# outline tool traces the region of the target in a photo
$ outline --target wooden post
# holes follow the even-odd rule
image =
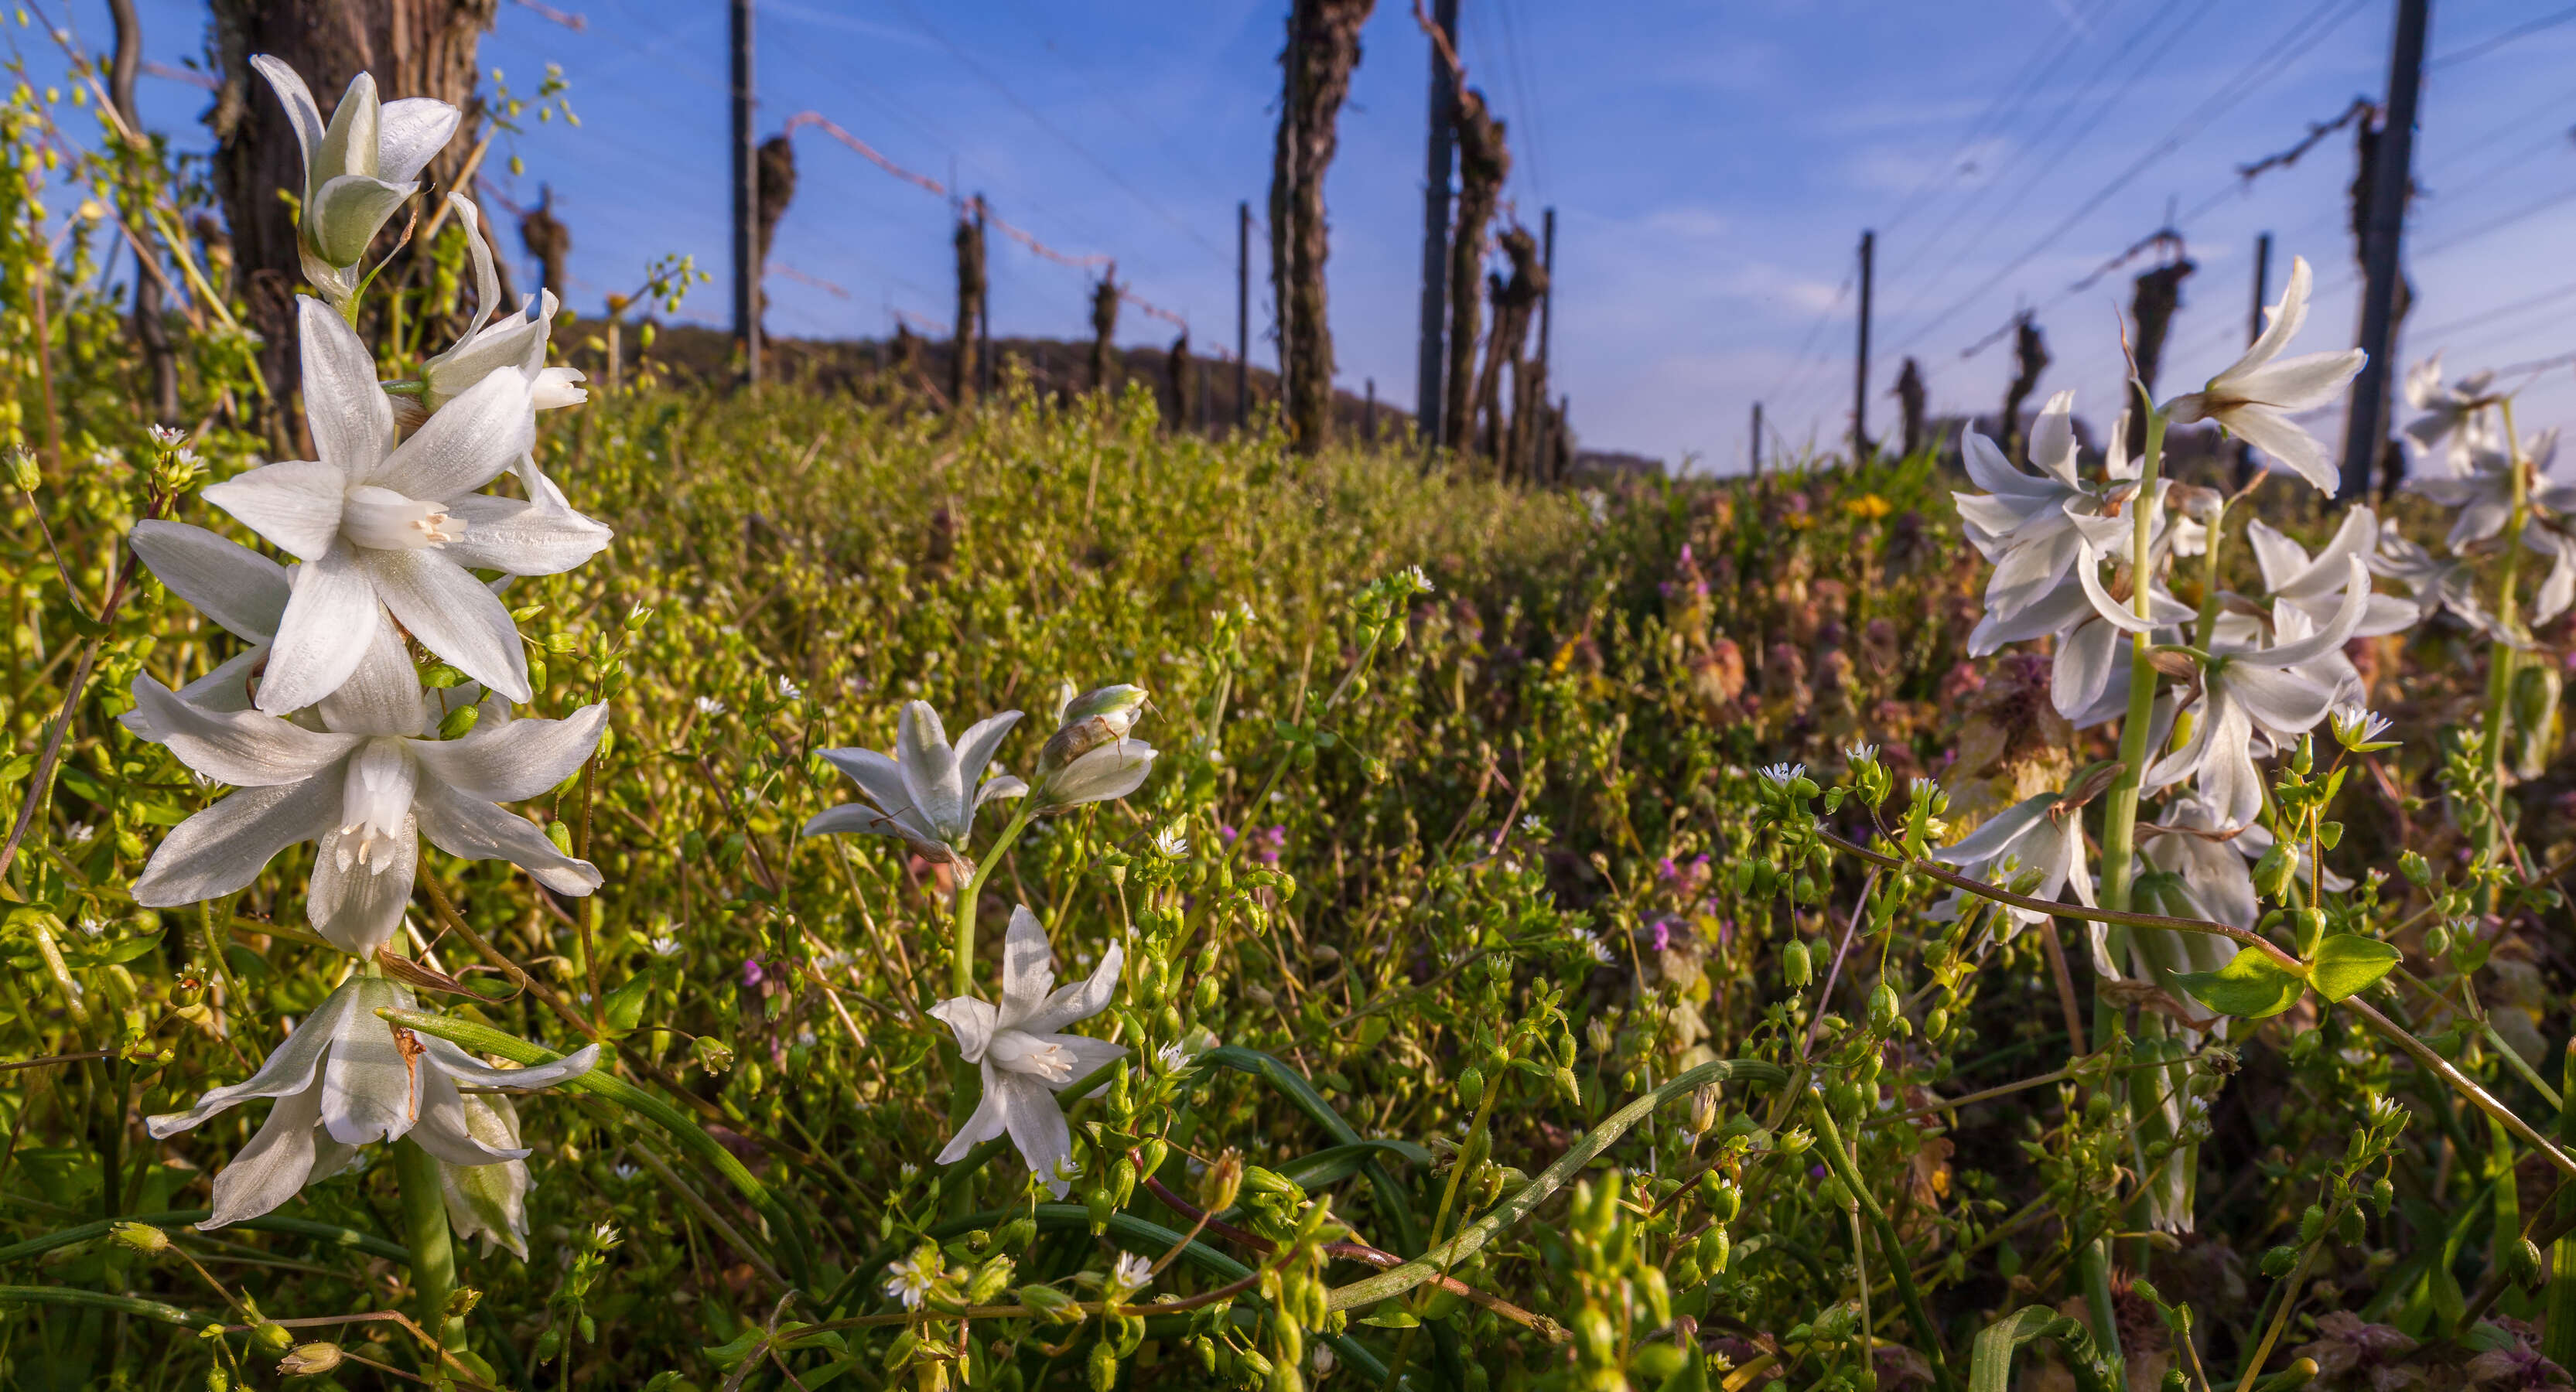
[[[1874,279],[1874,230],[1866,230],[1862,237],[1859,250],[1859,298],[1856,345],[1856,369],[1852,435],[1852,460],[1856,466],[1875,452],[1867,437],[1866,410],[1870,372],[1869,360]]]
[[[1538,347],[1536,359],[1542,381],[1551,363],[1552,316],[1554,273],[1554,254],[1556,243],[1556,210],[1551,206],[1543,210],[1542,253],[1542,269],[1544,273],[1539,311]]]
[[[1334,348],[1328,312],[1327,262],[1330,248],[1324,205],[1325,178],[1338,149],[1337,123],[1360,53],[1359,33],[1376,0],[1292,0],[1283,65],[1283,97],[1272,195],[1274,268],[1280,336],[1283,407],[1293,449],[1309,455],[1327,447],[1334,430]]]
[[[1235,377],[1237,404],[1235,423],[1239,430],[1247,427],[1250,413],[1248,344],[1249,340],[1249,253],[1252,221],[1247,200],[1238,204],[1237,327]]]
[[[1377,398],[1374,377],[1365,379],[1365,395],[1362,428],[1362,437],[1365,442],[1374,444],[1377,432]]]
[[[1445,394],[1448,258],[1456,93],[1455,78],[1437,42],[1431,44],[1428,129],[1417,369],[1416,418],[1424,445],[1435,448],[1442,444],[1442,413]],[[1458,28],[1459,0],[1433,0],[1434,26],[1453,40]]]
[[[1751,415],[1751,474],[1757,478],[1762,474],[1764,428],[1762,403],[1758,400],[1753,403]]]
[[[993,348],[989,296],[990,278],[988,256],[989,244],[986,236],[987,202],[980,192],[976,195],[974,207],[976,238],[980,271],[975,318],[979,347],[977,358],[979,371],[979,393],[988,399],[992,394],[998,368]]]
[[[2272,248],[2272,236],[2268,231],[2258,235],[2256,242],[2248,325],[2248,345],[2258,339],[2263,329],[2268,299],[2268,285]],[[2236,485],[2240,490],[2252,480],[2255,470],[2254,450],[2250,443],[2240,441],[2237,446]]]
[[[2368,489],[2372,467],[2385,447],[2391,344],[2404,217],[2412,185],[2411,159],[2429,14],[2429,0],[2398,0],[2385,105],[2365,230],[2365,284],[2358,344],[2369,356],[2353,384],[2342,463],[2339,497],[2352,498]]]
[[[757,385],[762,374],[757,275],[757,242],[758,172],[754,136],[754,27],[753,0],[729,0],[731,64],[730,68],[733,295],[733,332],[744,386]]]
[[[134,330],[151,382],[151,402],[155,419],[166,426],[181,424],[177,362],[164,315],[162,282],[150,267],[138,267],[135,281],[133,319]],[[134,89],[141,62],[142,36],[134,0],[110,0],[115,46],[110,75],[111,98],[128,129],[140,136],[144,129]],[[150,247],[154,240],[137,229],[136,247]]]

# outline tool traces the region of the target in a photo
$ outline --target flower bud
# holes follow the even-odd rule
[[[42,481],[36,457],[22,445],[11,444],[8,449],[9,470],[13,486],[22,492],[31,494],[39,488]]]
[[[1241,1150],[1229,1147],[1208,1166],[1201,1179],[1198,1196],[1200,1208],[1212,1214],[1233,1207],[1244,1181],[1245,1163]]]
[[[1034,1284],[1020,1288],[1016,1293],[1019,1303],[1033,1310],[1050,1323],[1061,1324],[1079,1323],[1083,1316],[1073,1297],[1053,1286]]]
[[[156,1255],[171,1246],[171,1239],[162,1229],[147,1224],[131,1222],[120,1222],[111,1227],[111,1234],[118,1242],[135,1251],[147,1255]]]
[[[1041,778],[1091,750],[1125,736],[1131,730],[1147,699],[1145,690],[1132,684],[1100,687],[1064,702],[1058,713],[1058,728],[1041,751],[1036,773]]]
[[[293,1346],[278,1364],[279,1373],[288,1376],[316,1376],[333,1372],[343,1361],[344,1355],[338,1344],[317,1341]]]
[[[1688,1130],[1695,1136],[1704,1135],[1715,1128],[1718,1110],[1718,1089],[1714,1083],[1703,1085],[1693,1093],[1689,1115]]]
[[[1804,943],[1794,938],[1782,947],[1781,956],[1783,976],[1787,985],[1793,989],[1803,988],[1811,978],[1810,955]]]

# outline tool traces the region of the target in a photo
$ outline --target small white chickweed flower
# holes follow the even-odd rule
[[[888,1297],[899,1300],[907,1310],[919,1309],[939,1277],[939,1262],[935,1253],[923,1252],[912,1258],[898,1259],[888,1265],[889,1279],[884,1283],[883,1290]]]
[[[1761,777],[1774,784],[1785,788],[1806,774],[1806,767],[1803,763],[1793,764],[1786,761],[1760,767],[1758,771]]]
[[[2392,725],[2388,718],[2353,701],[2345,701],[2333,706],[2329,713],[2330,728],[2338,743],[2351,752],[2373,752],[2394,746],[2397,742],[2381,739]]]
[[[694,699],[695,708],[701,716],[711,718],[723,715],[728,709],[726,703],[719,699],[701,694]]]
[[[1111,1276],[1112,1285],[1130,1292],[1143,1288],[1152,1278],[1152,1264],[1150,1259],[1135,1253],[1121,1252],[1114,1264]]]
[[[1153,843],[1154,849],[1163,856],[1176,860],[1184,858],[1189,854],[1190,843],[1177,825],[1167,825],[1156,833]]]

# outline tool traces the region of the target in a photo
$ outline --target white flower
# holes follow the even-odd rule
[[[556,409],[585,403],[584,373],[567,366],[546,367],[551,327],[559,309],[552,289],[524,299],[520,311],[492,323],[500,304],[500,286],[491,251],[480,229],[479,212],[471,201],[459,193],[449,193],[448,203],[463,229],[476,272],[476,310],[463,338],[422,365],[422,406],[433,413],[494,372],[505,368],[515,370],[527,383],[534,410]]]
[[[523,1261],[527,1258],[527,1195],[534,1184],[524,1159],[511,1158],[495,1163],[460,1165],[442,1161],[439,1168],[441,1191],[453,1230],[463,1239],[482,1238],[484,1255],[505,1247]],[[524,1154],[514,1105],[504,1093],[461,1094],[465,1130],[475,1140],[494,1151]],[[504,1068],[504,1073],[526,1072]]]
[[[2252,823],[2262,808],[2263,788],[2251,748],[2256,731],[2287,739],[2314,727],[2341,694],[2350,665],[2339,652],[2366,614],[2370,595],[2367,572],[2359,556],[2350,556],[2342,606],[2325,626],[2311,631],[2304,613],[2286,602],[2274,605],[2274,644],[2218,650],[2202,673],[2203,689],[2189,743],[2146,769],[2143,783],[2157,789],[2191,777],[2224,826]]]
[[[2373,573],[2406,583],[2414,599],[2419,623],[2447,610],[2479,632],[2494,633],[2498,630],[2477,592],[2478,570],[2466,560],[2438,560],[2429,550],[2404,536],[2393,518],[2382,523],[2376,550],[2365,559]]]
[[[2256,518],[2248,522],[2247,539],[2255,554],[2267,599],[2276,604],[2286,602],[2302,611],[2313,625],[2325,625],[2341,607],[2352,575],[2348,559],[2368,556],[2380,536],[2379,522],[2371,509],[2357,506],[2349,510],[2334,536],[2311,558],[2300,544]],[[2354,637],[2369,637],[2402,631],[2417,622],[2417,607],[2394,596],[2372,594]]]
[[[2363,706],[2358,701],[2342,701],[2333,706],[2328,715],[2330,728],[2338,742],[2348,749],[2357,749],[2360,745],[2380,743],[2383,734],[2391,727],[2391,721],[2386,717]]]
[[[1041,813],[1125,797],[1140,787],[1158,753],[1150,744],[1128,737],[1147,701],[1146,691],[1134,685],[1109,685],[1075,697],[1069,682],[1061,685],[1056,713],[1057,730],[1043,746],[1035,769],[1037,806]]]
[[[2094,903],[2090,868],[2085,856],[2080,814],[2055,811],[2061,793],[2040,793],[1996,814],[1959,842],[1932,853],[1932,858],[1958,867],[1964,874],[2007,887],[2026,872],[2038,871],[2038,880],[2025,896],[2052,901],[2071,885],[2082,904]],[[2046,921],[2044,912],[2008,905],[2004,912],[2015,927]],[[1932,911],[1937,918],[1956,919],[1966,891],[1956,890]]]
[[[1114,1262],[1109,1284],[1124,1295],[1133,1293],[1148,1284],[1152,1278],[1152,1260],[1141,1255],[1122,1251]]]
[[[161,449],[174,450],[184,445],[189,438],[189,432],[181,428],[154,424],[147,427],[148,435]]]
[[[606,706],[593,704],[562,720],[508,718],[507,709],[487,699],[475,729],[459,740],[430,739],[443,715],[405,668],[400,682],[369,691],[357,683],[321,710],[321,731],[257,712],[217,713],[191,705],[146,676],[134,680],[135,707],[122,721],[140,737],[166,745],[187,765],[237,790],[174,828],[156,849],[133,890],[136,903],[161,909],[208,900],[246,887],[281,849],[300,841],[318,842],[306,913],[317,932],[342,950],[366,959],[393,937],[412,893],[420,836],[460,859],[509,859],[560,894],[587,895],[602,882],[594,866],[563,854],[539,827],[497,805],[534,797],[562,783],[590,756],[606,723]]]
[[[1588,928],[1578,927],[1571,929],[1572,936],[1598,964],[1606,966],[1615,964],[1615,957],[1600,937]]]
[[[951,1026],[963,1059],[980,1067],[983,1094],[974,1112],[936,1159],[940,1165],[955,1163],[976,1145],[1008,1133],[1026,1163],[1060,1199],[1069,1190],[1070,1132],[1054,1092],[1127,1054],[1123,1046],[1056,1031],[1107,1009],[1117,983],[1124,950],[1112,942],[1090,979],[1056,989],[1049,942],[1034,913],[1019,905],[1012,915],[1004,943],[1001,1004],[961,996],[938,1003],[929,1013]]]
[[[1520,821],[1520,828],[1523,833],[1530,836],[1539,836],[1544,834],[1544,822],[1535,814],[1525,814]]]
[[[95,837],[96,829],[94,824],[85,821],[76,823],[66,829],[65,837],[73,846],[85,845]]]
[[[278,1100],[254,1137],[214,1179],[212,1215],[199,1227],[213,1229],[269,1213],[310,1183],[338,1172],[364,1144],[408,1137],[450,1165],[484,1166],[522,1159],[525,1149],[488,1143],[471,1128],[458,1083],[487,1088],[534,1089],[580,1075],[590,1069],[599,1051],[593,1044],[553,1063],[522,1069],[489,1068],[449,1041],[397,1029],[375,1013],[381,1009],[417,1010],[412,990],[389,978],[354,975],[303,1021],[247,1081],[209,1091],[188,1111],[149,1117],[146,1129],[163,1140],[243,1101],[264,1097]]]
[[[2055,394],[2034,420],[2027,456],[2042,472],[2035,476],[2015,468],[1993,442],[1972,429],[1962,432],[1962,456],[1970,478],[1986,493],[1953,493],[1969,541],[1995,566],[1985,597],[1989,619],[2011,619],[2058,590],[2080,554],[2085,539],[2077,521],[2103,515],[2105,490],[2090,488],[2078,477],[2078,444],[2072,428],[2072,390]],[[2133,476],[2136,471],[2116,456],[2110,461],[2114,486]]]
[[[299,567],[283,567],[254,550],[225,539],[205,529],[175,522],[147,520],[136,523],[128,537],[133,549],[168,589],[181,596],[216,624],[248,644],[245,649],[179,690],[178,696],[208,710],[224,712],[251,710],[254,685],[260,678],[289,601]],[[380,639],[368,647],[369,660],[396,665],[355,680],[362,685],[407,679],[412,666],[399,641],[385,642]],[[379,606],[375,620],[380,628],[387,623]]]
[[[2292,414],[2325,404],[2341,392],[2368,357],[2362,349],[2317,353],[2275,362],[2304,323],[2313,274],[2304,257],[2296,257],[2282,299],[2267,311],[2267,327],[2239,360],[2210,379],[2202,391],[2179,395],[2161,408],[2176,425],[2209,419],[2289,468],[2321,491],[2335,493],[2340,480],[2323,444],[2290,419]]]
[[[976,810],[989,800],[1022,796],[1029,790],[1023,780],[1006,775],[982,778],[1003,736],[1022,716],[1010,710],[976,723],[951,748],[938,714],[926,701],[908,702],[899,715],[896,747],[891,755],[861,748],[825,749],[820,755],[855,781],[868,804],[840,804],[807,821],[801,834],[854,833],[899,836],[927,856],[963,864]]]
[[[2475,420],[2490,400],[2488,393],[2495,374],[2482,370],[2446,387],[2442,380],[2441,354],[2437,352],[2408,371],[2403,389],[2408,406],[2428,413],[2406,425],[2403,432],[2420,448],[2428,450]]]
[[[366,652],[380,602],[423,645],[477,680],[519,702],[530,698],[524,651],[508,609],[467,567],[527,576],[560,573],[586,561],[608,543],[610,530],[567,509],[472,493],[530,452],[533,424],[527,384],[514,372],[490,375],[396,446],[389,400],[375,383],[373,356],[344,321],[317,300],[299,299],[305,406],[320,460],[271,463],[205,489],[203,495],[306,564],[296,573],[258,692],[260,709],[280,713],[314,703],[346,681]]]
[[[1786,787],[1807,773],[1804,763],[1793,764],[1785,762],[1762,766],[1757,772],[1762,778],[1778,786]]]
[[[940,1278],[942,1264],[936,1252],[925,1249],[911,1258],[894,1260],[887,1267],[889,1278],[882,1287],[885,1295],[900,1301],[907,1310],[918,1309]]]
[[[1406,568],[1404,575],[1417,594],[1428,594],[1436,592],[1436,587],[1422,566],[1416,564]]]
[[[1850,763],[1861,764],[1875,761],[1879,752],[1879,745],[1867,743],[1862,743],[1844,748],[1842,752]]]
[[[454,105],[418,97],[381,104],[372,75],[362,70],[345,89],[326,127],[307,85],[286,63],[263,53],[249,60],[275,90],[298,140],[305,171],[299,244],[307,277],[339,303],[358,289],[353,270],[391,214],[418,189],[418,174],[455,133],[461,115]]]
[[[695,708],[701,716],[712,718],[723,715],[728,708],[725,702],[717,698],[701,695],[694,698]]]
[[[681,943],[673,936],[666,934],[651,937],[646,945],[649,952],[657,958],[669,958],[677,955],[682,949]]]
[[[783,701],[792,703],[801,700],[803,696],[802,688],[789,677],[782,675],[775,680],[779,697]]]
[[[2445,472],[2411,472],[2402,487],[2445,507],[2458,509],[2445,544],[2455,554],[2501,533],[2509,523],[2513,512],[2514,475],[2518,466],[2530,469],[2527,481],[2536,487],[2534,501],[2564,512],[2575,499],[2566,484],[2554,484],[2545,477],[2555,462],[2559,433],[2553,428],[2525,440],[2520,462],[2498,441],[2491,446],[2472,443]]]
[[[1189,854],[1190,843],[1177,825],[1167,825],[1157,831],[1152,844],[1157,852],[1167,858],[1176,860],[1184,858]]]

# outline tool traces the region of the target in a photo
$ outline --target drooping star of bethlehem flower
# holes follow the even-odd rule
[[[2367,571],[2359,556],[2346,557],[2347,579],[2340,607],[2322,627],[2311,624],[2305,612],[2286,600],[2273,605],[2274,642],[2236,646],[2214,640],[2216,649],[2201,672],[2202,692],[2191,708],[2198,712],[2187,744],[2146,769],[2143,782],[2152,789],[2195,778],[2197,790],[2230,829],[2252,822],[2261,810],[2264,788],[2253,758],[2256,732],[2286,740],[2315,727],[2342,694],[2349,665],[2339,653],[2368,612],[2371,594]],[[2104,608],[2105,616],[2126,627],[2139,621],[2115,608]]]
[[[412,893],[421,837],[458,858],[511,860],[558,894],[587,895],[602,883],[596,867],[566,855],[536,825],[497,804],[531,798],[564,782],[589,758],[606,724],[605,704],[590,705],[563,719],[511,719],[502,703],[486,698],[471,732],[454,741],[432,738],[445,713],[405,667],[399,683],[366,690],[357,682],[320,709],[321,731],[259,712],[213,712],[188,703],[146,675],[133,683],[135,708],[122,719],[139,737],[166,745],[189,767],[236,790],[174,828],[155,850],[133,890],[137,904],[168,909],[243,889],[286,845],[318,842],[306,907],[313,928],[336,947],[366,960],[393,937]]]
[[[2344,389],[2367,359],[2361,348],[2281,359],[2280,355],[2300,329],[2307,314],[2313,274],[2304,257],[2296,257],[2281,301],[2268,309],[2266,328],[2239,360],[2209,380],[2201,391],[2178,395],[2161,408],[2174,424],[2211,421],[2285,466],[2323,492],[2336,492],[2340,478],[2322,443],[2291,419],[2292,415],[2326,404]]]
[[[1994,815],[1958,842],[1932,852],[1932,858],[1958,867],[1964,875],[2005,884],[2035,870],[2038,880],[2024,893],[2027,898],[2052,899],[2071,886],[2083,904],[2093,904],[2092,879],[2084,848],[2080,814],[2074,808],[2059,809],[2064,794],[2052,791],[2032,796]],[[2046,921],[2046,913],[2007,904],[2002,911],[2016,928]],[[1956,890],[1933,911],[1937,917],[1954,920],[1966,905],[1965,891]]]
[[[1993,442],[1972,429],[1962,432],[1962,454],[1969,476],[1985,493],[1953,493],[1969,540],[1995,568],[1987,586],[1986,607],[1990,621],[2010,620],[2057,589],[2073,566],[2083,542],[2077,520],[2102,515],[2106,496],[2137,475],[2135,469],[2114,456],[2108,487],[2087,486],[2078,474],[2079,446],[2072,427],[2073,391],[2054,394],[2033,423],[2027,454],[2040,473],[2032,475],[2015,468]]]
[[[2494,445],[2473,444],[2443,468],[2412,471],[2402,484],[2404,490],[2456,511],[2445,545],[2456,555],[2505,531],[2514,511],[2516,457],[2499,442]],[[2525,480],[2532,502],[2562,510],[2576,501],[2576,490],[2548,478],[2557,452],[2558,432],[2553,428],[2525,440],[2519,464],[2529,470]]]
[[[1001,1003],[960,996],[941,1002],[929,1012],[952,1028],[963,1059],[980,1067],[983,1094],[975,1111],[939,1155],[937,1164],[953,1164],[975,1146],[1007,1133],[1030,1168],[1060,1198],[1068,1192],[1072,1151],[1068,1127],[1055,1092],[1128,1053],[1124,1046],[1058,1031],[1108,1008],[1123,960],[1122,946],[1112,942],[1089,979],[1056,988],[1049,941],[1037,918],[1023,905],[1014,910],[1005,938]]]
[[[214,1178],[212,1215],[198,1227],[212,1229],[267,1214],[306,1186],[339,1171],[364,1144],[409,1138],[449,1165],[479,1167],[520,1160],[529,1152],[514,1145],[497,1146],[474,1134],[457,1084],[522,1090],[544,1087],[587,1072],[597,1057],[593,1044],[553,1063],[521,1069],[488,1068],[451,1042],[399,1029],[377,1015],[379,1009],[417,1010],[413,991],[388,977],[355,975],[303,1020],[248,1080],[207,1092],[192,1109],[147,1118],[147,1130],[158,1140],[197,1126],[220,1111],[254,1098],[278,1099],[256,1134]]]
[[[501,288],[491,251],[481,233],[478,208],[462,194],[450,193],[448,203],[465,230],[467,245],[475,266],[477,306],[463,338],[424,364],[422,406],[433,413],[490,374],[505,368],[517,371],[529,384],[532,408],[540,411],[578,405],[587,400],[583,372],[568,366],[546,366],[550,332],[560,304],[551,288],[524,299],[520,311],[494,320],[501,305]]]
[[[1060,811],[1077,805],[1123,798],[1140,787],[1157,755],[1152,746],[1129,735],[1147,700],[1144,689],[1129,684],[1104,687],[1076,696],[1067,682],[1056,712],[1057,729],[1043,746],[1033,775],[1035,805],[1040,812]]]
[[[372,74],[362,71],[346,87],[327,126],[305,81],[280,59],[260,53],[249,59],[277,94],[297,138],[305,171],[300,203],[299,250],[307,278],[336,303],[345,303],[359,288],[354,269],[392,213],[417,190],[420,171],[454,135],[461,117],[457,107],[426,97],[380,102]]]
[[[2479,413],[2492,402],[2489,393],[2495,374],[2482,370],[2451,384],[2444,384],[2440,352],[2409,369],[2403,386],[2407,405],[2426,414],[2405,425],[2403,432],[2419,449],[2430,450],[2458,431],[2474,435]]]
[[[1020,711],[1007,711],[971,725],[952,748],[937,712],[925,701],[908,702],[899,715],[896,745],[891,755],[863,748],[823,749],[821,756],[856,782],[867,803],[837,805],[807,821],[801,834],[852,833],[898,836],[930,859],[970,864],[966,851],[976,811],[987,801],[1025,796],[1029,786],[1008,773],[982,777],[1003,737],[1022,716]]]
[[[533,446],[530,384],[517,372],[490,373],[397,445],[389,400],[375,381],[373,356],[351,328],[319,301],[298,300],[306,414],[320,459],[267,464],[205,489],[203,496],[301,560],[258,693],[258,709],[279,714],[314,703],[346,681],[366,651],[379,603],[425,646],[479,682],[519,702],[529,699],[525,652],[509,611],[468,566],[521,575],[554,575],[580,565],[608,544],[610,529],[567,509],[473,493],[519,461]]]
[[[486,1257],[496,1249],[507,1249],[524,1262],[528,1257],[527,1196],[534,1184],[524,1158],[511,1158],[495,1163],[464,1165],[442,1160],[439,1168],[441,1192],[454,1232],[463,1239],[481,1238]],[[506,1093],[462,1094],[464,1128],[468,1135],[492,1151],[524,1154],[515,1107]],[[517,1082],[525,1070],[497,1069]]]

